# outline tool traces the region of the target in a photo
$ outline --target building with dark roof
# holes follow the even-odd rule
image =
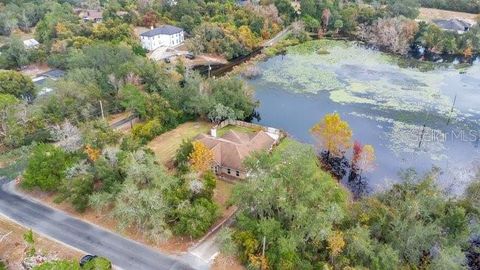
[[[56,80],[64,76],[65,75],[65,71],[58,69],[52,69],[50,70],[45,72],[40,75],[43,76],[50,78],[54,80]]]
[[[183,43],[184,39],[184,32],[182,28],[177,27],[169,25],[163,25],[163,26],[156,28],[150,30],[140,34],[141,43],[143,48],[152,51],[160,47],[173,47]]]
[[[74,9],[74,13],[75,11],[81,19],[85,22],[92,21],[90,22],[98,23],[102,21],[103,19],[103,14],[102,10],[98,9],[97,10],[93,9]]]
[[[216,136],[216,130],[212,130],[212,135],[202,134],[196,137],[196,140],[202,143],[213,152],[213,161],[212,170],[218,175],[223,175],[229,177],[244,179],[246,175],[246,172],[243,163],[244,159],[251,155],[253,153],[259,151],[270,151],[275,144],[277,143],[278,137],[263,130],[249,134],[232,130],[226,132],[223,136],[219,137]]]
[[[54,90],[50,86],[48,82],[49,81],[56,81],[61,78],[65,75],[65,71],[57,69],[53,69],[39,75],[32,79],[33,82],[37,87],[39,89],[38,96],[44,95],[49,93]]]
[[[438,19],[432,21],[433,23],[443,30],[448,31],[452,31],[461,34],[469,30],[472,25],[469,23],[465,21],[457,19],[453,19],[447,20]]]

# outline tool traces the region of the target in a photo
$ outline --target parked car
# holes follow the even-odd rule
[[[196,56],[191,53],[187,53],[185,56],[185,58],[190,59],[194,59],[195,57]]]
[[[82,268],[86,263],[87,263],[92,260],[98,257],[97,255],[85,255],[85,256],[81,258],[80,263],[79,263]]]
[[[165,58],[164,61],[166,63],[170,63],[171,62],[170,58]]]

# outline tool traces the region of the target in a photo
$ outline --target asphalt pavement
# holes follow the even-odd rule
[[[15,191],[13,182],[0,181],[0,214],[1,214],[24,226],[58,241],[71,246],[89,254],[93,254],[106,257],[116,266],[124,270],[175,270],[208,269],[208,265],[203,265],[199,262],[194,262],[162,253],[137,242],[125,238],[118,234],[103,229],[99,227],[70,216],[62,211],[56,210],[38,202],[30,199]]]

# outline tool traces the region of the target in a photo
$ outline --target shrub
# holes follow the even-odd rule
[[[233,240],[242,250],[242,252],[239,257],[243,262],[247,262],[250,257],[256,254],[256,252],[259,247],[259,243],[256,239],[254,234],[249,231],[235,231],[233,234]]]
[[[121,150],[129,152],[133,152],[139,149],[142,145],[142,141],[138,138],[134,136],[129,134],[130,135],[125,136],[122,140],[120,147]]]
[[[62,194],[57,198],[56,202],[60,202],[66,199],[71,202],[75,210],[79,212],[84,212],[89,204],[89,196],[93,191],[93,177],[87,174],[74,177],[75,178],[65,180],[62,186],[61,190]]]
[[[191,140],[183,140],[176,153],[175,160],[175,165],[180,173],[186,173],[189,169],[189,157],[191,153],[193,150],[193,145]]]
[[[178,222],[175,224],[174,229],[177,234],[186,235],[196,238],[201,236],[206,233],[209,228],[215,221],[218,216],[218,206],[214,203],[204,198],[199,198],[201,199],[195,200],[192,204],[186,203],[180,206],[178,212]]]
[[[71,261],[59,260],[61,261],[54,261],[46,262],[40,265],[33,268],[33,270],[82,270],[77,262]]]
[[[30,100],[35,97],[35,87],[31,79],[21,73],[14,71],[0,71],[0,93],[5,94],[10,94],[20,99]]]
[[[154,120],[150,120],[145,123],[138,124],[133,127],[132,132],[133,136],[138,139],[143,143],[145,143],[149,141],[155,137],[163,132],[163,129],[160,123],[155,118]]]
[[[207,171],[203,176],[204,189],[201,195],[207,199],[210,200],[212,200],[213,195],[215,187],[216,187],[216,180],[215,176],[212,171]]]
[[[72,158],[65,152],[61,149],[49,144],[38,144],[33,150],[31,155],[28,160],[28,164],[24,176],[22,183],[22,187],[29,189],[37,187],[44,191],[56,191],[65,175],[65,171],[72,162]]]
[[[118,143],[120,138],[120,134],[109,127],[108,123],[101,120],[92,121],[85,124],[82,128],[82,136],[85,144],[91,145],[93,147],[98,149],[102,149],[107,145],[112,145]]]
[[[84,270],[108,270],[112,269],[112,263],[107,259],[103,257],[97,257],[92,260],[88,261],[82,268]]]
[[[123,182],[123,178],[117,165],[115,164],[111,164],[111,161],[107,161],[106,157],[100,157],[100,159],[96,161],[94,165],[95,177],[96,179],[100,180],[102,185],[96,189],[110,193],[114,193],[118,190],[118,185]]]

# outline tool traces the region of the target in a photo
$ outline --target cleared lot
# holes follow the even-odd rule
[[[0,260],[2,261],[7,265],[8,269],[22,269],[21,263],[25,255],[26,246],[22,235],[29,230],[28,229],[9,220],[0,216]],[[35,247],[38,253],[46,255],[49,257],[54,257],[60,259],[68,259],[79,260],[84,254],[78,251],[54,241],[39,235],[34,232]]]
[[[475,14],[460,12],[451,11],[429,8],[420,8],[420,13],[417,19],[427,21],[431,21],[435,19],[459,19],[467,21],[471,23],[475,23],[475,18],[480,14]]]
[[[174,157],[177,150],[183,140],[191,139],[201,133],[205,133],[209,132],[210,128],[212,127],[212,123],[202,122],[188,122],[178,126],[178,127],[159,136],[152,140],[148,145],[148,146],[155,154],[159,163],[166,165],[169,167],[170,163]]]

